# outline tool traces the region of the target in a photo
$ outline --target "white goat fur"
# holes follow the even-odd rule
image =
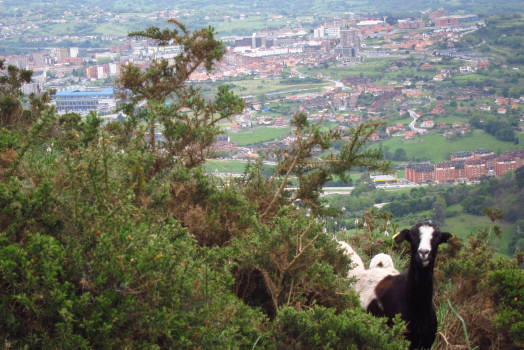
[[[348,243],[341,241],[337,241],[341,250],[343,250],[344,254],[350,258],[352,263],[353,268],[348,271],[348,275],[347,276],[348,278],[355,277],[361,274],[365,269],[364,264],[361,258],[360,257],[353,249]]]
[[[372,258],[370,262],[369,269],[380,268],[388,269],[389,270],[394,274],[399,274],[399,271],[395,269],[391,256],[387,254],[381,253],[379,253]]]
[[[370,268],[366,270],[362,260],[349,244],[345,242],[337,241],[340,247],[356,266],[352,269],[348,271],[347,277],[357,279],[353,286],[359,296],[361,306],[366,310],[368,306],[374,299],[378,299],[375,293],[375,286],[388,275],[398,275],[399,271],[395,269],[391,257],[387,254],[381,253],[374,256],[370,263]]]

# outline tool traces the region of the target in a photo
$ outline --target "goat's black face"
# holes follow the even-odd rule
[[[438,245],[447,242],[452,235],[447,232],[440,232],[436,226],[429,224],[419,224],[409,229],[404,229],[395,236],[395,241],[399,243],[405,240],[409,242],[411,246],[412,255],[416,261],[424,267],[432,267],[438,251]]]

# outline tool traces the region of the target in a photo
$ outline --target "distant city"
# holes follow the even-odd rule
[[[332,128],[348,129],[366,120],[382,120],[386,124],[372,135],[369,141],[394,151],[407,152],[397,165],[407,179],[416,183],[431,181],[442,183],[477,180],[484,175],[498,176],[522,164],[522,152],[506,152],[519,148],[524,119],[522,112],[524,97],[510,89],[490,86],[491,78],[478,78],[489,73],[495,67],[489,55],[480,54],[464,44],[465,38],[486,26],[484,19],[474,14],[455,14],[439,9],[422,12],[417,16],[392,19],[360,15],[352,13],[331,17],[309,29],[299,25],[288,26],[283,15],[268,16],[273,21],[283,21],[280,28],[255,30],[243,35],[219,36],[227,47],[227,52],[211,73],[202,67],[190,75],[189,82],[211,94],[217,84],[227,84],[246,101],[246,109],[229,123],[222,125],[226,133],[213,146],[218,159],[246,161],[254,159],[271,149],[287,147],[295,139],[290,133],[290,117],[297,112],[306,112],[310,121],[322,123]],[[131,63],[145,69],[153,60],[165,59],[172,62],[185,51],[182,46],[160,46],[153,40],[107,34],[97,37],[58,36],[53,38],[43,34],[41,42],[68,40],[73,43],[89,39],[111,42],[107,47],[51,47],[24,54],[0,56],[8,63],[34,72],[32,83],[22,86],[25,94],[54,89],[53,102],[59,114],[74,112],[85,115],[93,110],[108,121],[126,117],[118,109],[117,92],[114,84],[124,66]],[[433,135],[438,135],[449,141],[450,146],[439,155],[426,155],[422,152],[409,150]],[[487,157],[475,151],[483,144],[467,149],[452,143],[471,136],[480,139],[489,132],[495,145]],[[506,118],[509,130],[505,134],[487,130],[487,119]],[[154,25],[162,26],[167,18],[181,15],[180,11],[167,10],[156,13]],[[96,16],[112,23],[122,23],[124,17],[97,9]],[[2,33],[5,40],[16,34],[20,27],[14,24],[3,28]],[[449,161],[442,162],[444,155],[464,150],[473,158],[452,157]],[[250,139],[249,132],[257,136]]]

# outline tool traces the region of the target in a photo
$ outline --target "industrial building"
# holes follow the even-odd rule
[[[398,183],[398,179],[396,176],[388,175],[371,175],[370,178],[373,182],[373,183],[377,185],[394,184]]]
[[[86,114],[91,111],[102,112],[110,112],[114,110],[116,106],[116,102],[113,88],[107,88],[103,90],[77,91],[79,90],[71,91],[61,91],[56,93],[53,98],[59,113],[64,113],[73,112],[82,114]]]

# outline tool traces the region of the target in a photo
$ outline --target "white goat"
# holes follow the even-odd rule
[[[388,275],[398,275],[399,273],[394,267],[393,261],[389,255],[381,253],[374,256],[370,263],[369,269],[365,269],[365,265],[360,257],[348,243],[341,241],[337,241],[341,250],[350,258],[354,266],[353,268],[348,271],[347,277],[357,279],[353,286],[359,296],[361,305],[365,310],[373,300],[376,299],[375,290],[376,285]]]
[[[383,253],[379,253],[372,258],[370,262],[369,269],[380,268],[388,269],[393,273],[398,275],[399,271],[395,269],[391,256],[387,254]]]
[[[365,269],[364,263],[360,257],[353,249],[349,244],[343,241],[337,241],[339,247],[344,253],[348,257],[351,259],[352,264],[353,268],[348,271],[347,278],[355,277],[361,274]]]

